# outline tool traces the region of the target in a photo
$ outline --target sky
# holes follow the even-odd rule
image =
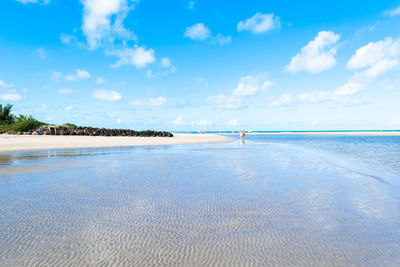
[[[13,104],[15,114],[30,114],[39,120],[54,124],[72,123],[85,126],[178,131],[219,130],[325,130],[400,129],[400,1],[365,1],[351,0],[324,1],[180,0],[161,1],[151,0],[1,0],[0,8],[0,104]]]

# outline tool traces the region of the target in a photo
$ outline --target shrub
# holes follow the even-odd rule
[[[10,125],[0,126],[0,130],[1,129],[7,132],[7,131],[12,130],[16,132],[20,131],[23,132],[27,132],[27,131],[36,129],[42,126],[43,125],[45,125],[45,123],[38,121],[32,118],[33,119],[22,120]]]
[[[71,123],[67,123],[62,126],[64,126],[70,128],[77,128],[77,125]]]

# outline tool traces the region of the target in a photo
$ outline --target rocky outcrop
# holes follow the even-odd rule
[[[79,126],[74,128],[70,127],[62,126],[55,126],[47,125],[37,129],[25,133],[31,135],[68,135],[91,136],[125,136],[148,137],[173,137],[173,134],[169,132],[148,130],[142,131],[138,131],[126,129],[110,129],[87,127],[81,127]]]

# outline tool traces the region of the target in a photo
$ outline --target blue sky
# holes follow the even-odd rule
[[[80,125],[120,128],[179,130],[299,130],[400,129],[400,1],[262,1],[194,1],[180,0],[166,1],[144,0],[2,0],[0,7],[0,104],[13,103],[16,113],[30,114],[43,121],[60,124],[70,122]]]

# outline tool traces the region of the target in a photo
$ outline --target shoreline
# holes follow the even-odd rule
[[[282,131],[283,132],[246,132],[246,135],[336,135],[357,136],[363,135],[366,136],[400,136],[400,131],[340,131],[336,132],[332,131],[324,131],[306,132],[308,131],[302,132],[289,132],[291,131],[286,132]],[[239,135],[239,133],[222,133],[225,135]]]
[[[48,135],[44,136],[20,135],[0,135],[0,153],[37,150],[56,149],[110,147],[148,146],[166,145],[185,144],[218,143],[228,142],[232,140],[231,138],[225,136],[214,134],[186,134],[178,133],[171,137],[136,137],[116,136],[112,137],[96,136],[54,136]]]

